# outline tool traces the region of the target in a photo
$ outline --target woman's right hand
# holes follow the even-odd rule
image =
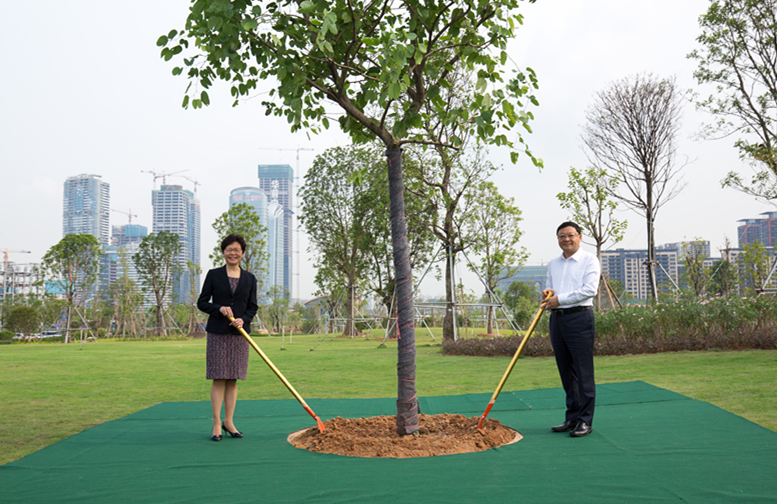
[[[227,306],[222,306],[219,310],[222,315],[228,318],[234,318],[233,311],[232,313],[231,307]]]

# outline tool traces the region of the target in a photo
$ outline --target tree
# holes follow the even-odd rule
[[[683,270],[681,278],[695,296],[699,297],[703,295],[711,273],[704,265],[707,258],[706,248],[707,242],[700,238],[696,238],[692,241],[682,243],[681,248]]]
[[[540,293],[537,286],[521,281],[512,281],[503,295],[503,300],[505,304],[512,313],[516,323],[520,326],[525,327],[530,323],[537,310],[540,300]]]
[[[605,90],[597,93],[595,100],[586,113],[586,124],[583,128],[583,139],[589,159],[593,165],[606,170],[610,176],[618,181],[618,186],[610,193],[646,219],[648,256],[647,263],[651,297],[654,301],[657,296],[654,224],[658,211],[662,205],[678,194],[681,187],[676,180],[678,170],[674,162],[676,150],[675,139],[678,134],[681,105],[674,78],[668,79],[659,79],[648,74],[629,77],[613,83]]]
[[[41,316],[38,310],[32,306],[24,304],[16,304],[6,311],[3,315],[3,327],[14,332],[24,334],[28,336],[40,332],[41,326]]]
[[[68,344],[70,340],[71,322],[73,309],[77,311],[84,305],[91,290],[98,278],[99,268],[100,244],[92,234],[68,234],[48,250],[42,259],[44,278],[49,279],[63,292],[67,301],[67,324],[65,332],[64,342]]]
[[[252,94],[260,82],[272,87],[265,105],[267,114],[286,117],[293,131],[307,129],[316,132],[329,126],[329,113],[322,102],[331,102],[346,113],[339,118],[341,128],[357,142],[379,138],[386,149],[399,313],[397,432],[403,436],[418,431],[418,412],[415,385],[415,340],[412,273],[408,259],[401,149],[406,144],[441,144],[434,136],[434,128],[455,125],[476,131],[479,138],[498,145],[514,145],[505,133],[517,125],[527,126],[531,116],[522,110],[524,100],[536,101],[529,91],[537,86],[534,74],[530,69],[503,83],[507,43],[522,18],[517,12],[518,0],[472,1],[431,4],[414,0],[399,5],[389,0],[342,2],[330,0],[282,0],[259,6],[245,0],[194,0],[184,31],[173,30],[157,40],[166,61],[187,49],[199,51],[172,70],[177,75],[185,72],[195,85],[188,88],[182,105],[198,108],[211,102],[207,90],[215,80],[228,81],[235,99]],[[477,76],[477,86],[468,106],[448,115],[436,114],[447,107],[441,92],[450,86],[449,78],[455,65],[460,65]],[[455,139],[444,147],[457,148],[460,142]]]
[[[713,115],[716,123],[707,125],[703,133],[707,138],[718,138],[734,135],[740,136],[733,142],[742,159],[750,161],[756,170],[749,183],[735,172],[730,172],[723,182],[724,187],[729,186],[762,199],[771,200],[777,198],[777,158],[775,152],[777,137],[777,36],[777,5],[772,1],[750,0],[714,0],[706,13],[698,18],[702,32],[696,40],[702,46],[690,53],[687,57],[698,62],[698,69],[693,73],[699,84],[715,84],[715,93],[705,98],[695,95],[696,107]]]
[[[362,206],[376,204],[361,197],[366,188],[358,179],[360,173],[368,171],[376,161],[374,149],[354,147],[345,148],[337,147],[328,150],[316,157],[305,176],[305,181],[300,191],[301,208],[300,221],[305,228],[312,247],[318,254],[316,269],[324,267],[330,272],[326,280],[341,281],[348,290],[344,298],[347,320],[343,336],[353,336],[359,333],[354,322],[355,314],[353,302],[358,281],[370,263],[365,248],[367,238],[363,217],[369,209]]]
[[[136,336],[140,333],[136,312],[143,303],[143,295],[134,281],[129,278],[129,262],[130,258],[126,248],[119,248],[117,252],[118,256],[118,262],[121,269],[121,276],[114,281],[110,286],[109,293],[112,300],[114,309],[113,316],[113,320],[115,324],[114,330],[114,334],[121,337]]]
[[[364,280],[367,286],[380,300],[385,307],[389,318],[389,338],[397,339],[398,333],[397,326],[394,322],[397,316],[396,282],[393,266],[393,245],[391,237],[390,216],[390,196],[385,190],[385,171],[375,162],[367,165],[367,169],[357,175],[363,190],[359,192],[357,206],[361,211],[362,233],[363,238],[358,247],[364,250],[370,265],[364,272]],[[405,195],[405,210],[408,233],[407,237],[408,259],[412,270],[419,268],[426,268],[431,258],[434,238],[427,223],[427,217],[431,210],[430,202],[411,188],[416,182],[412,174],[407,179]],[[415,173],[415,157],[403,153],[403,166],[411,173]]]
[[[710,284],[713,292],[719,295],[727,296],[736,292],[737,286],[737,276],[736,267],[731,260],[731,248],[729,239],[725,238],[724,247],[720,249],[721,257],[721,261],[712,268]]]
[[[166,335],[164,315],[165,305],[169,303],[169,296],[173,282],[182,269],[178,263],[178,257],[182,248],[178,234],[168,231],[163,231],[146,236],[140,243],[137,253],[132,256],[142,285],[148,294],[153,294],[156,305],[156,328],[161,334]]]
[[[223,253],[220,246],[221,240],[230,234],[235,233],[240,235],[246,240],[246,249],[243,255],[242,263],[245,270],[254,274],[257,279],[257,290],[261,292],[262,280],[267,272],[267,265],[269,258],[267,244],[267,229],[261,222],[260,217],[256,212],[253,207],[246,203],[239,203],[232,206],[215,220],[212,226],[218,238],[215,246],[209,257],[214,265],[223,263]]]
[[[197,305],[199,290],[196,280],[202,272],[201,265],[192,261],[187,261],[187,269],[190,276],[190,285],[191,287],[188,306],[189,313],[187,318],[186,327],[187,334],[191,334],[197,331],[197,325],[199,312]]]
[[[270,322],[269,330],[278,333],[282,331],[288,317],[289,305],[289,292],[281,286],[277,285],[273,285],[268,292],[268,298],[270,302],[267,308],[268,314],[268,318]]]
[[[514,205],[514,199],[505,197],[499,193],[495,183],[483,180],[475,189],[467,194],[466,198],[474,200],[468,206],[472,209],[470,222],[473,252],[481,257],[480,264],[476,266],[470,265],[470,269],[477,272],[486,285],[485,296],[489,304],[486,311],[486,324],[487,334],[493,334],[493,325],[494,309],[490,304],[494,302],[493,295],[500,280],[513,276],[525,262],[528,255],[523,247],[518,251],[516,247],[522,234],[519,224],[522,219],[520,209]]]
[[[612,193],[616,191],[618,183],[616,179],[607,176],[607,171],[591,167],[582,172],[571,166],[568,175],[568,192],[557,193],[557,197],[562,207],[572,212],[571,220],[579,224],[583,229],[585,235],[593,239],[596,249],[597,257],[601,264],[602,258],[601,252],[605,243],[611,240],[616,243],[622,240],[628,222],[616,219],[613,215],[618,206],[616,201],[610,199]],[[596,306],[597,310],[601,308],[601,289],[606,286],[601,281],[596,299]]]
[[[428,209],[421,214],[426,220],[426,224],[445,251],[444,276],[447,308],[443,321],[443,340],[454,340],[454,312],[453,305],[456,281],[454,274],[458,254],[473,244],[472,227],[468,222],[472,213],[472,205],[478,205],[475,199],[465,197],[476,186],[488,178],[496,169],[485,157],[486,151],[481,147],[476,147],[470,151],[466,150],[457,151],[453,153],[440,149],[430,152],[417,152],[418,159],[409,171],[409,177],[414,183],[410,190],[428,202]],[[454,103],[458,103],[454,95],[445,97]]]
[[[756,241],[743,247],[743,252],[738,256],[738,261],[740,284],[744,295],[753,296],[759,293],[765,282],[769,272],[770,260],[769,255],[763,243],[759,241]]]

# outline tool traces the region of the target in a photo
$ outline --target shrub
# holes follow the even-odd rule
[[[0,331],[0,341],[9,341],[13,339],[14,333],[13,331],[7,330],[2,330],[4,331]]]
[[[678,300],[650,305],[629,305],[619,310],[610,310],[596,315],[596,338],[594,350],[595,355],[616,355],[691,350],[705,350],[713,348],[738,350],[747,348],[760,349],[777,349],[777,301],[776,297],[763,295],[756,297],[715,297],[692,301]],[[521,337],[474,339],[443,342],[443,352],[450,355],[512,356],[520,343]],[[549,339],[540,333],[533,336],[527,343],[522,355],[531,356],[548,356],[553,354]],[[547,327],[547,322],[539,322],[538,327]]]

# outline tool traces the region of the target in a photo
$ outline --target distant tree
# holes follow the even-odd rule
[[[514,199],[501,195],[493,182],[483,181],[465,197],[475,200],[466,206],[471,207],[471,218],[468,223],[471,227],[472,251],[480,257],[480,263],[469,267],[477,272],[486,284],[485,296],[489,305],[486,310],[486,326],[487,334],[493,334],[494,300],[493,295],[500,280],[511,277],[517,273],[528,257],[525,248],[517,249],[522,233],[519,224],[522,219],[520,210],[514,203]]]
[[[235,233],[241,235],[245,240],[247,245],[242,260],[242,268],[254,274],[257,279],[257,288],[260,293],[264,278],[267,273],[267,266],[269,259],[267,243],[267,229],[261,222],[260,217],[256,212],[253,207],[246,203],[239,203],[232,206],[215,220],[212,227],[217,237],[217,241],[212,252],[209,257],[215,267],[224,263],[223,253],[220,247],[221,241],[230,234]]]
[[[186,324],[186,330],[187,334],[194,333],[197,329],[197,324],[199,313],[197,306],[197,302],[199,295],[199,285],[196,284],[196,280],[202,272],[201,265],[192,261],[187,261],[187,268],[189,276],[191,288],[187,305],[188,309],[188,314]]]
[[[357,286],[369,264],[367,249],[369,231],[363,218],[370,210],[368,206],[378,204],[382,201],[369,201],[361,196],[368,188],[361,181],[361,173],[374,171],[373,167],[379,160],[374,149],[363,147],[338,147],[327,150],[316,158],[305,175],[305,181],[300,191],[301,207],[300,221],[305,228],[313,250],[317,253],[317,268],[325,265],[334,277],[341,279],[348,292],[343,300],[347,319],[343,335],[352,336],[358,333],[354,321],[355,313],[353,303]]]
[[[705,268],[704,263],[707,258],[706,250],[705,246],[707,242],[701,238],[696,238],[689,242],[683,242],[681,246],[683,269],[681,280],[696,297],[702,296],[708,283],[711,272],[708,268]]]
[[[413,150],[412,154],[416,156],[415,162],[408,169],[408,179],[412,181],[409,190],[415,192],[417,196],[428,202],[428,209],[420,214],[444,251],[444,280],[446,300],[450,308],[455,298],[456,280],[454,276],[458,255],[473,244],[472,227],[468,222],[472,215],[472,205],[479,205],[475,198],[464,197],[497,170],[486,158],[486,151],[483,147],[454,152],[450,152],[440,149],[432,151]],[[450,340],[454,339],[454,330],[453,309],[447,309],[443,321],[443,340]],[[456,98],[445,96],[452,100]]]
[[[512,313],[515,320],[518,325],[524,328],[529,324],[539,307],[540,297],[540,293],[538,289],[535,285],[521,281],[512,281],[502,296],[505,304]]]
[[[386,148],[396,273],[402,337],[398,346],[398,369],[397,432],[403,436],[419,430],[415,378],[415,339],[412,274],[407,253],[401,148],[408,144],[435,144],[454,149],[460,146],[456,138],[447,145],[435,135],[435,128],[446,127],[474,130],[483,141],[500,145],[513,145],[506,132],[519,124],[527,128],[531,116],[522,110],[527,99],[537,104],[530,92],[538,85],[530,69],[505,83],[503,66],[507,60],[507,44],[522,21],[517,0],[497,0],[487,3],[468,0],[454,4],[411,1],[401,4],[387,0],[372,2],[297,1],[287,0],[266,5],[243,1],[198,0],[193,3],[183,31],[173,30],[156,41],[167,61],[188,49],[196,53],[183,59],[189,77],[196,85],[187,89],[184,106],[190,102],[195,109],[211,102],[206,91],[217,80],[228,81],[234,99],[254,93],[259,82],[273,86],[265,106],[268,114],[286,117],[293,131],[305,128],[314,131],[328,127],[330,112],[323,103],[332,103],[344,113],[339,119],[341,128],[357,142],[378,138]],[[442,93],[450,87],[451,69],[460,64],[478,78],[467,106],[447,115],[436,113],[447,106]],[[184,74],[184,66],[173,69],[174,75]]]
[[[269,290],[267,296],[270,303],[267,308],[268,312],[268,318],[270,327],[268,329],[272,332],[278,333],[282,331],[287,321],[289,308],[289,292],[281,286],[277,285],[272,285]]]
[[[768,253],[763,243],[759,241],[756,241],[743,247],[743,252],[738,256],[737,261],[739,269],[740,285],[744,295],[753,296],[759,292],[764,284],[768,275],[770,262]]]
[[[695,95],[694,100],[698,109],[711,113],[715,119],[714,123],[706,126],[702,134],[708,138],[719,138],[735,135],[739,136],[734,143],[742,159],[752,162],[755,172],[749,182],[736,172],[730,172],[723,182],[724,187],[728,186],[765,200],[774,200],[777,196],[777,159],[775,152],[777,137],[777,16],[777,4],[773,1],[751,0],[715,0],[710,3],[709,10],[698,18],[702,31],[697,40],[701,47],[690,53],[687,58],[698,61],[698,69],[693,73],[699,84],[714,84],[715,92],[706,98]]]
[[[99,268],[100,244],[92,234],[68,234],[48,250],[42,259],[44,278],[54,283],[64,294],[67,301],[67,320],[64,340],[66,344],[71,338],[70,334],[73,309],[78,311],[85,303],[98,278]]]
[[[654,224],[659,208],[679,193],[680,188],[676,179],[679,169],[675,166],[676,138],[680,125],[681,97],[677,90],[675,79],[659,79],[651,75],[637,75],[614,82],[606,89],[597,93],[595,100],[586,113],[586,123],[583,129],[583,139],[591,164],[606,170],[610,176],[618,181],[618,187],[610,192],[632,209],[645,217],[647,226],[648,276],[651,298],[655,300],[657,295]]]
[[[178,234],[168,231],[162,231],[144,237],[139,245],[137,253],[132,256],[141,283],[146,291],[153,296],[156,304],[156,326],[159,333],[166,335],[166,324],[164,314],[165,306],[170,303],[170,295],[174,282],[182,270],[177,260],[182,248]]]
[[[17,304],[10,307],[3,315],[3,325],[6,329],[29,336],[29,335],[39,333],[41,329],[41,317],[39,312],[35,307],[24,304]]]
[[[557,193],[557,197],[562,207],[572,212],[571,220],[579,224],[583,230],[583,234],[592,239],[596,248],[596,254],[601,264],[602,258],[602,249],[605,243],[611,241],[615,244],[622,240],[628,221],[616,219],[613,214],[617,208],[617,202],[611,199],[611,195],[617,188],[618,180],[608,176],[606,170],[590,167],[582,172],[572,166],[568,173],[568,192]],[[597,310],[601,308],[601,301],[602,289],[606,288],[604,280],[600,285],[595,302]]]
[[[139,288],[133,280],[129,278],[129,264],[130,258],[125,247],[118,249],[118,260],[121,271],[121,275],[115,282],[111,284],[109,292],[112,300],[114,309],[113,318],[115,325],[113,332],[116,336],[125,337],[130,336],[134,337],[140,335],[140,327],[137,317],[137,311],[143,303],[143,295]]]
[[[710,290],[718,295],[727,296],[736,293],[737,289],[737,267],[731,260],[731,247],[729,239],[725,238],[724,247],[720,250],[721,254],[721,262],[713,266],[711,271]]]

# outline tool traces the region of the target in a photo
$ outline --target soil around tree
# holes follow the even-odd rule
[[[326,430],[322,433],[316,426],[294,432],[288,436],[288,440],[293,446],[310,451],[348,456],[375,458],[379,457],[398,458],[425,457],[482,451],[516,442],[523,438],[520,433],[502,424],[498,420],[487,418],[481,431],[477,429],[478,417],[467,417],[455,414],[444,414],[432,415],[420,414],[419,419],[420,430],[410,436],[399,436],[396,432],[396,416],[382,416],[367,418],[346,418],[338,417],[323,422]]]

